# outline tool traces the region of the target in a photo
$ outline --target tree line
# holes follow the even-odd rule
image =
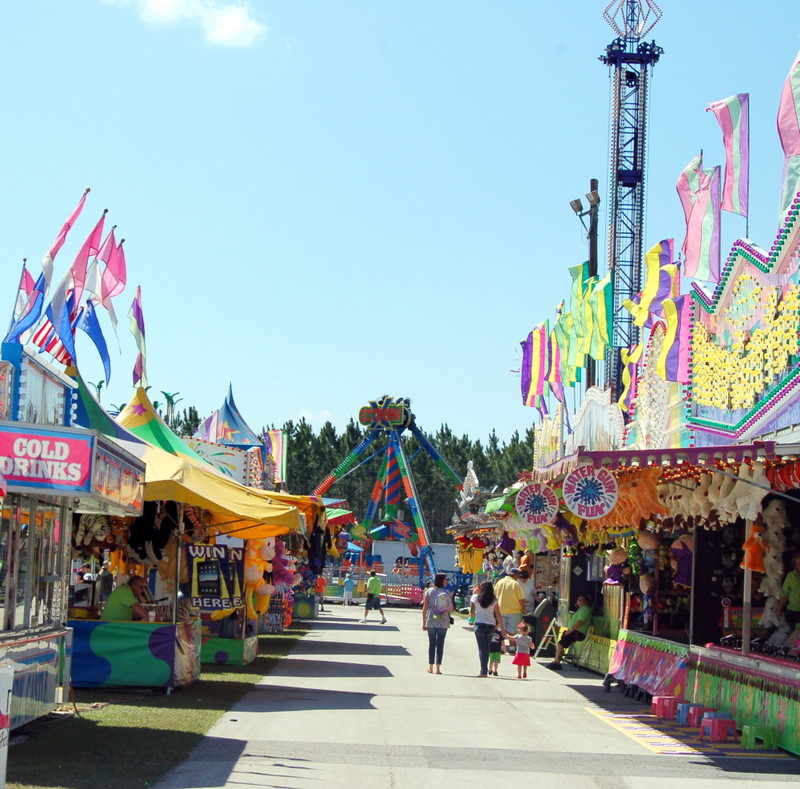
[[[422,431],[462,481],[471,460],[482,490],[490,491],[494,488],[500,491],[517,480],[517,475],[532,467],[533,429],[529,428],[523,438],[516,431],[508,443],[501,442],[493,430],[485,444],[466,435],[458,436],[445,424],[432,434]],[[298,422],[288,421],[283,425],[287,444],[287,479],[283,489],[294,494],[308,494],[331,473],[364,438],[366,431],[352,419],[340,434],[330,422],[326,422],[318,432],[302,417]],[[413,435],[403,434],[404,449],[417,490],[419,506],[423,512],[432,540],[436,542],[450,542],[450,538],[445,532],[457,510],[458,491],[449,477],[419,444]],[[327,493],[325,497],[346,499],[357,520],[363,520],[378,475],[385,445],[379,438]],[[169,425],[178,435],[191,436],[202,422],[195,408],[191,406],[181,412],[176,409],[172,414],[164,415]]]

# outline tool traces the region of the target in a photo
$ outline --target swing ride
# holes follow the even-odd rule
[[[316,496],[322,496],[339,480],[352,470],[382,454],[382,460],[361,527],[371,539],[383,538],[407,542],[419,565],[419,583],[422,587],[437,571],[427,526],[411,471],[411,464],[416,456],[424,450],[459,490],[463,487],[461,479],[447,463],[418,427],[410,407],[410,399],[385,395],[360,409],[359,422],[366,428],[366,435],[311,493]],[[419,448],[409,459],[406,455],[402,435],[406,430],[418,440]],[[373,445],[381,447],[365,458],[366,450]],[[381,500],[384,506],[380,511]]]

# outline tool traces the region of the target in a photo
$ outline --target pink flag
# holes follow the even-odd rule
[[[748,216],[749,158],[749,93],[735,95],[723,100],[710,104],[707,110],[714,113],[722,130],[726,158],[721,209],[744,216]]]
[[[720,262],[720,172],[721,168],[717,166],[701,173],[700,187],[693,205],[687,228],[685,246],[684,274],[689,277],[715,283],[719,280]]]
[[[100,219],[81,247],[73,263],[70,271],[75,292],[75,307],[76,313],[80,302],[86,281],[88,261],[93,256],[97,255],[101,246],[104,223],[107,210],[104,211]]]
[[[780,221],[782,221],[796,196],[800,191],[800,52],[788,73],[782,92],[777,119],[778,131],[785,158],[783,171]]]
[[[90,190],[87,188],[76,207],[67,219],[58,234],[49,251],[44,257],[42,261],[42,267],[45,274],[45,287],[44,294],[46,297],[52,277],[53,265],[54,258],[65,242],[68,233],[81,213],[85,203],[86,196]]]
[[[106,268],[103,273],[102,280],[102,303],[108,309],[110,305],[110,299],[122,293],[125,287],[127,278],[126,267],[126,260],[123,245],[125,240],[124,239],[109,253],[108,257],[102,258],[106,264]]]
[[[685,219],[688,224],[692,206],[694,204],[695,196],[699,188],[700,180],[703,164],[702,154],[694,157],[684,169],[681,173],[677,182],[676,187],[678,194],[684,213]]]
[[[800,53],[798,53],[784,84],[778,111],[777,122],[778,131],[783,151],[785,156],[800,155]]]

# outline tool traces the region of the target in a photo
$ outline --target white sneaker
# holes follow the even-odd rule
[[[367,619],[362,619],[358,621],[361,623],[366,623],[367,621]]]
[[[381,624],[385,624],[387,621],[384,617],[381,621]]]

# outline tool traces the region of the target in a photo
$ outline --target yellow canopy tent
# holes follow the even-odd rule
[[[273,499],[268,492],[246,487],[186,457],[177,456],[157,447],[116,439],[126,450],[143,460],[145,467],[144,500],[169,500],[206,509],[212,513],[211,524],[222,533],[229,534],[245,539],[255,539],[281,535],[291,531],[303,531],[304,521],[297,507]]]

